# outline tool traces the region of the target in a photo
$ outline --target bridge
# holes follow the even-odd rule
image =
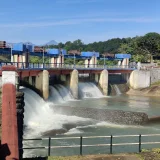
[[[14,65],[17,69],[17,71],[21,77],[30,76],[36,76],[38,72],[42,71],[43,70],[48,70],[51,76],[53,73],[54,75],[61,74],[68,74],[72,71],[70,70],[77,69],[81,74],[84,73],[99,73],[104,69],[108,70],[109,74],[124,73],[130,73],[137,68],[135,67],[137,66],[124,66],[112,65],[114,66],[100,65],[94,64],[86,67],[86,65],[79,65],[59,63],[33,63],[15,62],[7,62],[3,63],[0,63],[0,68],[1,68],[6,65]],[[2,75],[2,71],[0,69],[0,75]]]
[[[21,111],[16,114],[16,102],[23,102],[24,98],[17,99],[16,90],[18,91],[20,85],[24,85],[31,88],[39,94],[45,100],[47,100],[49,96],[49,85],[58,82],[68,85],[70,89],[71,93],[75,99],[78,99],[78,86],[80,75],[88,75],[89,79],[97,83],[101,90],[104,95],[108,95],[108,78],[110,74],[123,74],[125,79],[127,79],[132,71],[136,69],[135,66],[129,66],[129,58],[128,54],[127,57],[123,56],[119,59],[117,59],[120,63],[114,66],[101,65],[97,65],[97,59],[102,57],[95,56],[94,53],[87,53],[88,55],[75,56],[60,54],[58,49],[56,54],[46,53],[24,52],[24,50],[18,50],[0,49],[0,54],[5,55],[11,54],[11,62],[0,62],[0,76],[2,76],[2,146],[5,146],[3,152],[3,159],[9,160],[14,159],[18,160],[21,159],[23,153],[17,148],[22,147],[23,125],[23,115],[24,109],[20,109]],[[47,56],[51,56],[50,63],[29,63],[29,55],[42,57]],[[64,64],[64,58],[79,58],[85,60],[84,65],[70,64]],[[18,111],[21,105],[17,104],[18,106]],[[108,59],[104,57],[104,62]],[[20,117],[17,114],[22,113]]]

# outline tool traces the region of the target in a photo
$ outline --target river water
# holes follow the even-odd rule
[[[58,130],[63,128],[67,124],[73,126],[64,132],[66,133],[51,136],[53,135],[51,131],[50,136],[55,137],[64,137],[95,136],[125,135],[154,134],[160,134],[160,123],[152,124],[147,124],[143,126],[128,125],[116,124],[108,122],[104,122],[87,118],[57,114],[55,107],[59,106],[83,107],[103,109],[117,110],[130,111],[143,112],[147,113],[149,117],[158,116],[160,115],[160,98],[137,96],[132,96],[118,93],[116,96],[112,96],[104,97],[98,89],[93,83],[82,83],[79,85],[80,91],[81,100],[74,100],[67,87],[61,86],[63,85],[50,86],[50,97],[48,102],[44,102],[42,98],[34,92],[29,89],[25,88],[21,89],[25,94],[25,103],[24,124],[25,122],[24,138],[34,138],[45,137],[44,132],[51,130]],[[83,154],[98,154],[109,153],[109,145],[104,147],[83,147]],[[75,155],[79,154],[79,147],[77,148],[52,149],[51,152],[52,155]],[[130,146],[123,145],[125,146],[113,146],[113,153],[126,152],[138,152],[138,145]],[[70,145],[79,145],[81,139],[77,139],[65,140],[52,140],[51,146]],[[95,139],[83,139],[83,145],[94,144],[105,144],[110,143],[110,138],[97,138]],[[42,156],[47,155],[47,150],[24,150],[24,157],[27,157],[36,155],[40,155]],[[41,146],[48,146],[48,140],[44,140],[42,141],[30,141],[24,142],[24,147]],[[125,138],[113,138],[113,143],[120,143],[129,142],[134,143],[139,141],[138,137],[129,137]],[[159,137],[142,137],[142,141],[158,141]],[[159,145],[142,145],[142,148],[146,148],[159,147]]]

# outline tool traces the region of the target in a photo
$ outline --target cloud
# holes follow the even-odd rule
[[[151,18],[145,18],[141,17],[143,18],[94,18],[78,19],[71,19],[59,21],[48,22],[42,21],[44,22],[36,22],[20,23],[5,24],[1,24],[0,22],[0,28],[27,28],[42,27],[59,26],[71,25],[75,25],[87,23],[98,23],[96,22],[103,23],[108,22],[117,23],[121,23],[125,22],[132,23],[153,23],[160,22],[160,19],[156,18],[155,19]]]
[[[114,17],[115,16],[119,16],[117,17],[122,16],[126,16],[127,14],[127,17],[130,13],[132,15],[131,13],[123,12],[114,12],[98,11],[99,12],[93,11],[95,12],[89,11],[85,11],[87,12],[84,12],[79,15],[74,15],[76,14],[72,15],[67,15],[69,16],[64,15],[48,16],[44,16],[38,17],[35,19],[40,20],[49,20],[64,19],[62,20],[67,19],[75,19],[84,18],[82,19],[91,18],[106,17],[110,16]]]

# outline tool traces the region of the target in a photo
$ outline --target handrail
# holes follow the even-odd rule
[[[51,137],[47,138],[27,139],[23,139],[23,141],[42,140],[48,140],[48,146],[42,146],[32,147],[28,147],[20,148],[20,150],[31,149],[48,149],[48,156],[50,156],[51,149],[66,148],[80,148],[80,155],[82,155],[82,148],[85,147],[95,147],[100,146],[98,147],[106,146],[110,146],[110,154],[112,154],[113,148],[113,146],[125,146],[123,145],[129,146],[134,145],[138,145],[138,151],[141,152],[142,148],[141,149],[141,145],[154,144],[160,144],[160,142],[150,142],[148,141],[142,142],[142,137],[149,137],[156,136],[160,136],[160,134],[145,134],[141,135],[136,134],[138,135],[120,135],[102,136],[87,136],[81,137],[83,136],[77,137]],[[70,140],[73,139],[79,139],[80,141],[80,143],[79,144],[69,145],[51,146],[51,140]],[[110,143],[106,143],[88,144],[82,144],[82,139],[84,142],[84,139],[96,139],[99,138],[105,138],[110,139]],[[127,137],[137,137],[138,142],[131,142],[117,143],[113,143],[113,137],[114,139],[119,138],[125,138]]]
[[[99,69],[134,69],[137,67],[135,66],[131,66],[125,65],[121,66],[117,65],[105,65],[93,64],[87,65],[83,64],[83,65],[74,64],[58,63],[33,63],[17,62],[0,62],[0,67],[4,66],[5,65],[14,65],[18,68],[16,69],[50,69],[54,68],[71,69],[96,69],[94,70]]]

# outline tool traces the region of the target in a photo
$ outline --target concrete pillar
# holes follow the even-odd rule
[[[71,73],[70,80],[70,90],[72,94],[75,99],[78,99],[78,83],[79,81],[78,76],[78,72],[75,68]]]
[[[129,64],[129,59],[128,58],[124,58],[122,62],[122,63],[123,68],[126,68]]]
[[[94,57],[91,57],[89,64],[89,68],[94,68]]]
[[[18,55],[14,55],[14,62],[17,63],[18,61]]]
[[[18,55],[18,59],[19,65],[18,63],[18,68],[22,68],[23,66],[23,59],[22,55]]]
[[[25,53],[23,53],[22,58],[22,60],[24,68],[26,68],[26,62],[25,64],[26,60],[26,56]]]
[[[127,58],[126,61],[127,66],[129,66],[129,58]]]
[[[94,57],[94,65],[95,63],[94,68],[97,68],[97,57]]]
[[[64,66],[64,56],[62,56],[62,66]]]
[[[42,84],[43,76],[43,72],[40,72],[36,77],[35,83],[35,87],[41,92],[42,92]]]
[[[64,62],[64,56],[59,55],[57,59],[57,64],[58,62],[57,66],[59,67],[62,67],[62,63]]]
[[[107,96],[108,94],[108,72],[106,69],[102,71],[100,75],[99,84],[100,88],[101,88],[104,95]]]
[[[93,56],[90,60],[89,65],[90,68],[96,68],[97,62],[97,57]]]
[[[47,100],[49,96],[49,72],[46,70],[44,70],[36,76],[35,87],[39,90],[41,94],[45,101],[46,100]]]
[[[14,62],[14,55],[12,54],[11,58],[11,62]]]
[[[47,70],[43,70],[43,81],[42,85],[43,83],[42,88],[43,96],[44,100],[47,100],[49,96],[49,72]]]
[[[119,59],[118,64],[118,66],[121,66],[121,61]]]
[[[57,67],[57,58],[55,56],[54,61],[54,66]]]
[[[51,59],[51,67],[54,67],[55,65],[55,58],[53,56]]]
[[[89,61],[87,60],[89,59],[85,59],[85,68],[88,68]]]
[[[13,159],[19,160],[18,138],[18,130],[17,121],[16,102],[16,86],[15,88],[16,80],[16,67],[14,66],[6,66],[2,67],[2,127],[1,146],[1,150],[0,159],[10,160]]]
[[[140,89],[149,87],[151,83],[151,78],[150,71],[139,70],[136,70],[132,71],[132,72],[129,79],[129,86],[134,89]]]

